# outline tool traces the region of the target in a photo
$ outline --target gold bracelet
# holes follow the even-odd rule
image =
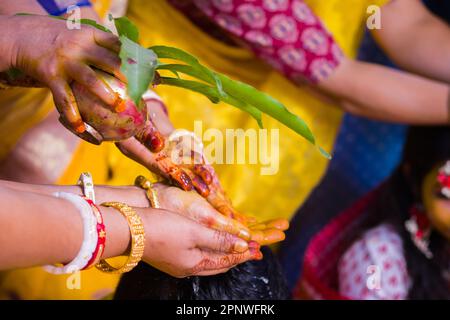
[[[160,205],[158,197],[157,192],[154,188],[154,187],[153,183],[143,176],[141,175],[136,177],[135,181],[135,185],[145,190],[146,192],[147,197],[150,203],[153,208],[161,208]]]
[[[111,207],[119,211],[127,220],[131,235],[131,249],[127,261],[122,267],[118,268],[113,267],[106,260],[102,260],[95,266],[100,270],[107,273],[120,274],[131,271],[141,260],[144,253],[145,239],[145,233],[142,221],[140,217],[134,209],[123,203],[117,202],[104,202],[101,206]]]

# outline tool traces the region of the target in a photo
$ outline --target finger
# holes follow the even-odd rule
[[[260,224],[253,225],[249,225],[249,228],[253,231],[262,231],[266,229],[267,229],[267,225],[264,223],[258,223]]]
[[[63,116],[68,125],[77,133],[82,133],[86,130],[85,126],[78,109],[74,95],[71,88],[67,82],[63,79],[55,79],[48,85],[52,93],[55,105],[61,116]]]
[[[202,228],[202,232],[196,232],[195,238],[196,240],[196,248],[201,249],[205,249],[214,251],[220,253],[225,253],[244,252],[248,250],[248,243],[242,239],[234,235],[224,232],[222,232],[201,226],[197,226]]]
[[[165,144],[165,140],[164,138],[156,128],[152,121],[148,121],[147,124],[144,129],[139,132],[136,136],[136,139],[139,141],[150,150],[150,151],[154,153],[159,152],[164,148]]]
[[[193,167],[193,171],[196,175],[200,176],[203,181],[207,184],[211,184],[212,182],[212,175],[209,171],[207,167],[202,165],[196,164]]]
[[[251,240],[256,242],[262,246],[265,245],[269,245],[278,242],[282,241],[285,239],[285,235],[282,231],[275,229],[268,229],[264,230],[261,230],[251,231]]]
[[[84,59],[90,64],[95,67],[115,76],[121,80],[126,82],[126,78],[124,81],[124,76],[120,70],[121,62],[119,56],[115,53],[109,50],[99,46],[90,47],[90,48],[84,52]]]
[[[143,99],[145,102],[150,111],[154,112],[156,117],[163,116],[169,117],[168,116],[168,111],[167,107],[160,99],[153,96],[151,95],[157,95],[149,91],[144,94]],[[167,135],[169,135],[175,128],[171,125],[170,121],[169,121],[164,122],[169,124],[169,126],[167,126]],[[161,132],[162,128],[157,127]]]
[[[274,219],[276,220],[272,220],[267,223],[267,227],[270,228],[276,229],[282,231],[288,230],[289,228],[289,221],[285,219]]]
[[[154,173],[168,179],[173,181],[185,191],[190,191],[193,187],[192,182],[187,174],[177,166],[171,162],[171,160],[164,154],[162,152],[158,153],[153,153],[135,138],[134,137],[129,139],[118,142],[116,142],[116,145],[122,153],[131,159],[141,164]]]
[[[232,234],[237,236],[245,240],[249,240],[251,239],[251,235],[250,230],[238,221],[224,216],[223,215],[215,214],[215,217],[213,225],[211,227],[217,230]]]
[[[152,172],[163,177],[170,178],[165,172],[161,171],[157,163],[156,158],[157,154],[151,152],[140,142],[136,138],[132,137],[131,138],[114,143],[122,153],[129,158],[139,163],[144,166]]]
[[[289,221],[285,219],[273,219],[275,220],[270,220],[265,222],[265,223],[250,224],[249,227],[252,230],[258,230],[273,229],[277,229],[281,231],[286,231],[289,227]]]
[[[193,172],[188,169],[183,169],[190,178],[195,189],[201,196],[205,198],[209,195],[210,191],[208,187],[204,181],[199,177],[194,174]]]
[[[247,241],[251,239],[250,230],[246,227],[237,221],[219,214],[219,213],[207,204],[201,203],[201,205],[197,205],[194,201],[188,208],[188,213],[191,214],[191,218],[209,228],[222,232],[236,236],[242,239]]]
[[[112,33],[106,32],[96,29],[94,29],[94,41],[99,45],[114,52],[119,52],[120,50],[121,44],[120,40],[117,36]]]
[[[116,93],[111,89],[107,83],[99,78],[92,68],[86,65],[79,63],[69,63],[65,66],[69,76],[103,101],[112,111],[116,111],[114,107],[116,103],[118,97]]]

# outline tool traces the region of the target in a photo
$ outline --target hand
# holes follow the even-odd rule
[[[203,198],[195,192],[187,192],[175,187],[168,186],[161,183],[155,183],[154,187],[157,193],[161,208],[180,214],[205,226],[221,232],[226,232],[251,242],[256,242],[260,245],[269,245],[281,241],[285,239],[284,231],[288,229],[289,223],[283,219],[272,220],[265,223],[256,223],[247,227],[242,223],[230,217],[221,214],[216,210]]]
[[[206,202],[201,203],[206,208],[201,219],[198,213],[192,212],[194,220],[200,223],[207,221],[213,221],[216,227],[230,228],[227,231],[239,236],[238,230],[242,231],[241,237],[245,239],[248,229],[244,226],[250,226],[251,239],[262,245],[266,245],[281,241],[285,239],[284,231],[288,229],[289,225],[288,221],[284,219],[278,219],[261,223],[254,218],[246,216],[236,211],[226,195],[212,166],[206,164],[203,154],[189,151],[189,146],[193,145],[190,140],[182,139],[168,143],[167,138],[174,130],[167,113],[167,108],[159,98],[145,99],[151,123],[146,132],[154,132],[153,136],[156,140],[165,139],[162,143],[164,149],[158,152],[151,152],[152,149],[144,145],[134,137],[117,143],[117,147],[127,156],[148,168],[151,171],[173,182],[185,190],[196,189],[199,194],[206,198],[215,210],[211,211]],[[193,208],[188,204],[192,201],[199,201],[200,198],[191,193],[184,193],[174,188],[165,188],[160,196],[164,197],[164,191],[172,195],[165,202],[163,208],[183,214],[187,213],[179,204],[176,208],[172,202],[176,199],[184,199],[185,208]],[[180,150],[183,146],[188,148],[183,151],[189,155],[189,160],[201,162],[196,165],[186,164],[186,159],[176,158],[177,152],[173,150]],[[229,220],[219,216],[217,210]]]
[[[68,30],[65,21],[43,16],[15,16],[7,18],[9,35],[13,42],[11,62],[9,67],[18,69],[30,77],[49,87],[52,92],[56,107],[64,119],[75,132],[82,133],[86,130],[70,85],[74,81],[82,85],[112,108],[116,102],[116,95],[106,83],[99,79],[91,67],[103,70],[118,77],[123,78],[120,73],[120,60],[117,54],[120,48],[119,39],[113,34],[101,31],[93,27],[84,25],[78,30]]]
[[[226,232],[243,239],[249,241],[251,238],[250,230],[238,221],[222,215],[217,211],[203,198],[195,192],[187,192],[175,187],[168,186],[162,183],[158,183],[153,185],[157,193],[160,206],[164,209],[180,214],[205,226],[221,232]]]
[[[179,278],[196,275],[201,276],[212,275],[225,272],[238,264],[251,260],[260,260],[262,256],[257,245],[246,247],[246,242],[230,234],[210,229],[172,212],[168,211],[151,209],[136,209],[142,218],[146,234],[146,242],[143,260],[154,267],[175,277]]]
[[[212,183],[214,171],[212,167],[206,168],[204,158],[202,154],[190,149],[191,141],[192,136],[180,136],[172,141],[168,139],[175,130],[168,116],[167,109],[163,102],[155,95],[150,98],[144,98],[149,116],[149,120],[145,128],[140,135],[124,140],[117,142],[116,145],[123,154],[144,166],[154,173],[172,182],[180,187],[184,190],[189,191],[195,188],[199,194],[206,198],[210,192],[208,185]],[[192,160],[192,164],[188,164],[187,160]],[[179,151],[183,151],[182,155],[178,156]],[[185,154],[188,154],[189,159],[185,159]],[[219,189],[216,185],[215,189]]]

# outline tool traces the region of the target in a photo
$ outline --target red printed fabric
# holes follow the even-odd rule
[[[291,79],[297,82],[308,80],[316,83],[328,77],[339,64],[343,56],[342,51],[321,22],[302,0],[193,0],[195,4],[200,10],[217,24],[246,43],[255,53],[259,57]]]
[[[401,238],[390,225],[383,224],[375,228],[369,230],[345,252],[340,261],[338,266],[340,294],[353,299],[370,300],[403,300],[407,299],[409,290],[412,284],[409,276]]]

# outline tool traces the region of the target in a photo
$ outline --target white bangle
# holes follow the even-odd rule
[[[89,172],[85,172],[80,175],[77,184],[81,186],[82,190],[84,196],[96,203],[95,195],[94,184],[92,176]]]
[[[56,197],[70,201],[78,210],[82,218],[83,224],[83,241],[80,249],[77,255],[69,264],[60,267],[49,265],[43,267],[47,272],[55,274],[66,274],[75,272],[83,269],[89,262],[97,245],[98,238],[97,229],[97,222],[92,209],[88,202],[78,195],[62,192],[59,192],[52,194]]]

